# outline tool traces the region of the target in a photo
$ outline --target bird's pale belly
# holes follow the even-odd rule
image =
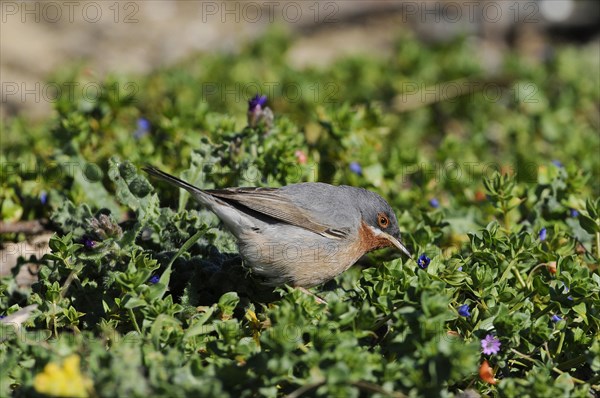
[[[357,250],[350,250],[347,244],[338,239],[327,238],[307,230],[289,225],[278,224],[276,228],[272,226],[267,226],[257,231],[248,232],[253,235],[238,238],[240,253],[247,265],[255,272],[269,279],[269,284],[278,285],[285,283],[295,286],[309,287],[321,284],[333,278],[343,272],[358,260],[362,254]]]

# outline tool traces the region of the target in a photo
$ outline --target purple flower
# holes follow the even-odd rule
[[[461,316],[466,317],[470,317],[471,315],[469,311],[469,305],[465,304],[466,305],[461,305],[458,309],[458,314]]]
[[[462,272],[463,268],[461,265],[457,270],[461,272]]]
[[[498,339],[492,335],[488,334],[482,341],[481,339],[481,345],[483,353],[487,355],[496,354],[500,351],[501,344],[499,340],[500,339]]]
[[[429,200],[429,205],[434,208],[438,208],[439,206],[439,201],[435,198],[433,198]]]
[[[539,238],[542,242],[546,240],[547,236],[547,230],[546,228],[542,228],[539,232]]]
[[[575,209],[570,209],[570,216],[574,218],[577,218],[579,214],[579,212]]]
[[[561,161],[554,159],[556,160],[552,160],[552,164],[559,168],[563,168],[563,166],[562,162],[559,162]]]
[[[137,121],[137,128],[135,132],[134,133],[134,137],[135,139],[139,139],[145,136],[149,133],[151,126],[150,122],[147,119],[143,118],[139,118]]]
[[[0,319],[2,319],[6,317],[5,315],[0,315]]]
[[[42,191],[40,194],[39,198],[42,205],[46,205],[48,199],[48,195],[46,191]]]
[[[265,106],[268,98],[264,95],[256,95],[248,101],[248,110],[247,114],[248,126],[252,127],[256,127],[260,124],[264,124],[265,128],[265,135],[269,132],[273,124],[274,118],[273,112],[269,108]]]
[[[88,237],[84,237],[83,239],[83,243],[84,245],[87,249],[91,249],[95,247],[96,243],[97,242]]]
[[[555,323],[560,321],[564,318],[562,318],[556,314],[551,317],[552,322],[556,322]]]
[[[262,95],[256,94],[255,96],[248,101],[248,110],[249,112],[253,112],[260,111],[265,105],[267,101],[267,97],[266,95]]]
[[[148,281],[150,284],[154,284],[158,283],[160,279],[159,276],[155,275],[151,277]]]
[[[431,261],[431,259],[424,254],[423,254],[419,256],[417,260],[417,265],[422,269],[426,269],[430,263]]]
[[[361,165],[357,162],[351,162],[349,166],[350,171],[358,175],[362,175],[362,169]]]

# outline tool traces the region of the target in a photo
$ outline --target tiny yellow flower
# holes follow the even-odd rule
[[[34,379],[34,387],[37,392],[48,395],[58,397],[88,398],[93,385],[91,380],[82,374],[80,368],[80,356],[73,354],[63,360],[62,367],[55,363],[48,363],[42,372],[36,375]]]
[[[259,322],[255,312],[252,310],[248,309],[246,313],[246,319],[247,319],[255,326],[259,324]]]
[[[260,322],[257,317],[255,312],[252,310],[248,309],[245,315],[246,319],[250,322],[252,329],[253,339],[258,346],[260,346],[260,331],[261,327]]]

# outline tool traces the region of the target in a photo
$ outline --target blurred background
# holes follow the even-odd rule
[[[57,89],[48,83],[56,70],[67,65],[84,63],[90,74],[99,80],[108,73],[124,73],[145,74],[164,66],[173,64],[199,52],[222,52],[235,54],[244,44],[261,37],[273,24],[284,26],[296,38],[286,55],[292,67],[324,67],[340,57],[361,53],[384,55],[392,51],[398,30],[410,30],[424,43],[443,43],[465,35],[470,38],[483,67],[492,75],[498,70],[508,49],[514,49],[534,61],[541,61],[550,56],[555,43],[573,42],[582,45],[593,43],[590,49],[598,51],[600,22],[600,2],[594,0],[410,1],[200,1],[154,1],[71,1],[5,1],[1,2],[2,20],[0,27],[0,79],[2,83],[1,118],[22,113],[29,119],[39,119],[50,114]]]

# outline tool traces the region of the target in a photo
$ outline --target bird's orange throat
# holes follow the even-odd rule
[[[372,251],[377,249],[394,246],[387,238],[380,235],[376,235],[372,228],[367,225],[364,221],[361,221],[361,224],[359,228],[359,236],[360,246],[364,253]]]

